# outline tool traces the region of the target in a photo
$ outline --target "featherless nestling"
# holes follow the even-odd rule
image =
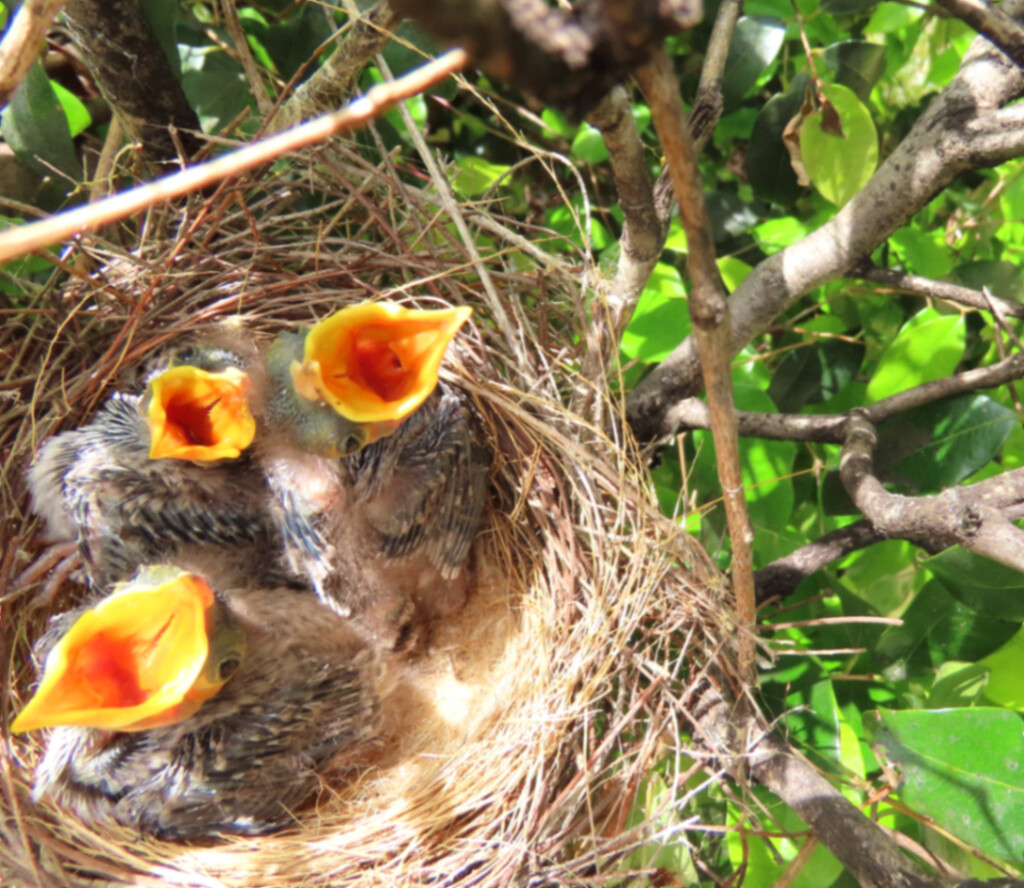
[[[324,600],[344,615],[360,617],[387,644],[400,644],[411,625],[454,611],[465,602],[468,578],[465,562],[480,525],[491,462],[475,408],[465,391],[437,380],[446,347],[472,312],[467,307],[436,311],[414,310],[387,303],[361,303],[338,312],[306,332],[284,333],[272,345],[267,356],[267,438],[258,449],[272,492],[272,506],[291,568],[308,579]]]
[[[89,578],[102,589],[131,575],[140,564],[164,560],[193,546],[222,546],[224,557],[238,557],[254,569],[273,570],[276,538],[265,512],[265,482],[247,450],[257,430],[249,399],[253,384],[240,356],[226,349],[196,346],[179,351],[148,377],[144,394],[114,394],[86,426],[50,438],[27,473],[34,511],[44,518],[50,538],[77,541]]]
[[[39,688],[11,726],[15,732],[51,727],[35,777],[34,798],[47,798],[91,825],[117,823],[166,839],[190,839],[222,833],[259,834],[294,822],[294,811],[314,794],[321,780],[317,774],[343,756],[364,755],[379,726],[379,664],[350,626],[311,595],[288,589],[223,589],[213,593],[204,578],[169,566],[148,566],[94,606],[61,616],[37,647],[46,657]]]

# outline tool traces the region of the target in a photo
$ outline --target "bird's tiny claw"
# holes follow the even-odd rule
[[[33,599],[30,606],[31,610],[49,605],[69,575],[83,563],[76,541],[61,541],[48,546],[26,569],[13,580],[11,594],[5,597],[4,601],[22,596],[29,586],[40,579],[52,569],[53,573]]]

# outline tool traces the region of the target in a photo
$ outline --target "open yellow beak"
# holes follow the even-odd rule
[[[251,444],[256,432],[256,424],[248,403],[249,377],[234,366],[217,373],[186,365],[172,366],[150,382],[151,394],[147,410],[151,441],[150,459],[171,458],[201,462],[236,458]]]
[[[402,420],[419,407],[436,387],[441,363],[448,345],[472,313],[472,308],[462,307],[440,310],[417,310],[386,302],[367,302],[345,308],[318,324],[306,335],[304,361],[292,363],[292,375],[296,391],[306,399],[323,401],[344,417],[356,423],[376,423]]]
[[[120,585],[94,608],[84,612],[48,654],[39,688],[12,724],[13,733],[60,725],[72,725],[122,731],[136,731],[185,719],[224,685],[210,682],[203,671],[209,651],[207,618],[216,601],[208,585],[200,578],[172,567],[144,568],[134,580]]]

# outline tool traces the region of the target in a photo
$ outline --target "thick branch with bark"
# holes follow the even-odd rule
[[[845,274],[912,216],[940,190],[965,171],[991,166],[1024,154],[1024,110],[1019,106],[1001,107],[1024,93],[1024,73],[986,40],[978,38],[967,53],[957,76],[934,101],[861,191],[851,199],[835,217],[801,241],[762,261],[731,296],[730,353],[737,354],[747,343],[764,332],[775,317],[809,291]],[[627,417],[639,441],[651,442],[671,432],[667,414],[674,404],[700,391],[701,381],[696,340],[691,336],[633,390],[627,403]],[[1003,6],[1019,15],[1020,1]]]
[[[138,0],[69,0],[65,12],[68,25],[81,49],[82,55],[100,90],[116,112],[130,137],[141,142],[148,156],[155,160],[177,160],[179,152],[168,128],[173,126],[177,130],[181,146],[189,156],[204,144],[198,136],[200,125],[197,115],[188,102],[168,59],[153,32]]]
[[[840,464],[840,473],[844,486],[858,508],[884,538],[906,539],[932,553],[958,544],[971,552],[991,558],[1024,572],[1024,532],[1013,525],[1003,509],[992,505],[992,496],[978,496],[978,488],[950,488],[934,496],[916,498],[889,493],[873,473],[873,451],[877,438],[874,426],[860,408],[851,412]],[[997,476],[1000,491],[1010,491],[1016,503],[1024,500],[1024,470],[1019,469]]]
[[[697,735],[738,781],[743,782],[748,774],[787,804],[811,827],[817,837],[847,869],[863,888],[947,888],[947,882],[929,873],[901,852],[894,840],[876,823],[869,819],[788,744],[769,729],[760,713],[745,699],[730,704],[718,690],[709,685],[690,709]]]
[[[584,0],[571,9],[553,8],[541,0],[440,0],[427,4],[412,0],[392,0],[393,5],[433,36],[467,50],[476,67],[580,118],[589,111],[616,85],[625,80],[633,69],[646,61],[667,34],[698,24],[702,5],[696,0]]]

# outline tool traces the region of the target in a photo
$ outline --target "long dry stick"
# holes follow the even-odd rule
[[[27,224],[0,234],[0,263],[84,232],[107,225],[161,202],[172,200],[271,162],[282,155],[320,142],[331,136],[364,124],[397,102],[419,93],[463,68],[468,63],[468,55],[462,49],[455,49],[390,83],[379,84],[344,108],[230,153],[209,162],[157,180],[103,200],[41,221]]]
[[[697,161],[697,151],[692,140],[670,58],[661,49],[636,73],[649,101],[652,117],[666,160],[689,247],[687,267],[692,283],[689,308],[708,400],[717,461],[732,546],[732,579],[739,622],[739,674],[749,683],[755,679],[755,644],[753,630],[756,614],[751,543],[752,537],[744,497],[731,381],[729,341],[730,322],[728,305],[720,284],[709,221],[706,212]]]

